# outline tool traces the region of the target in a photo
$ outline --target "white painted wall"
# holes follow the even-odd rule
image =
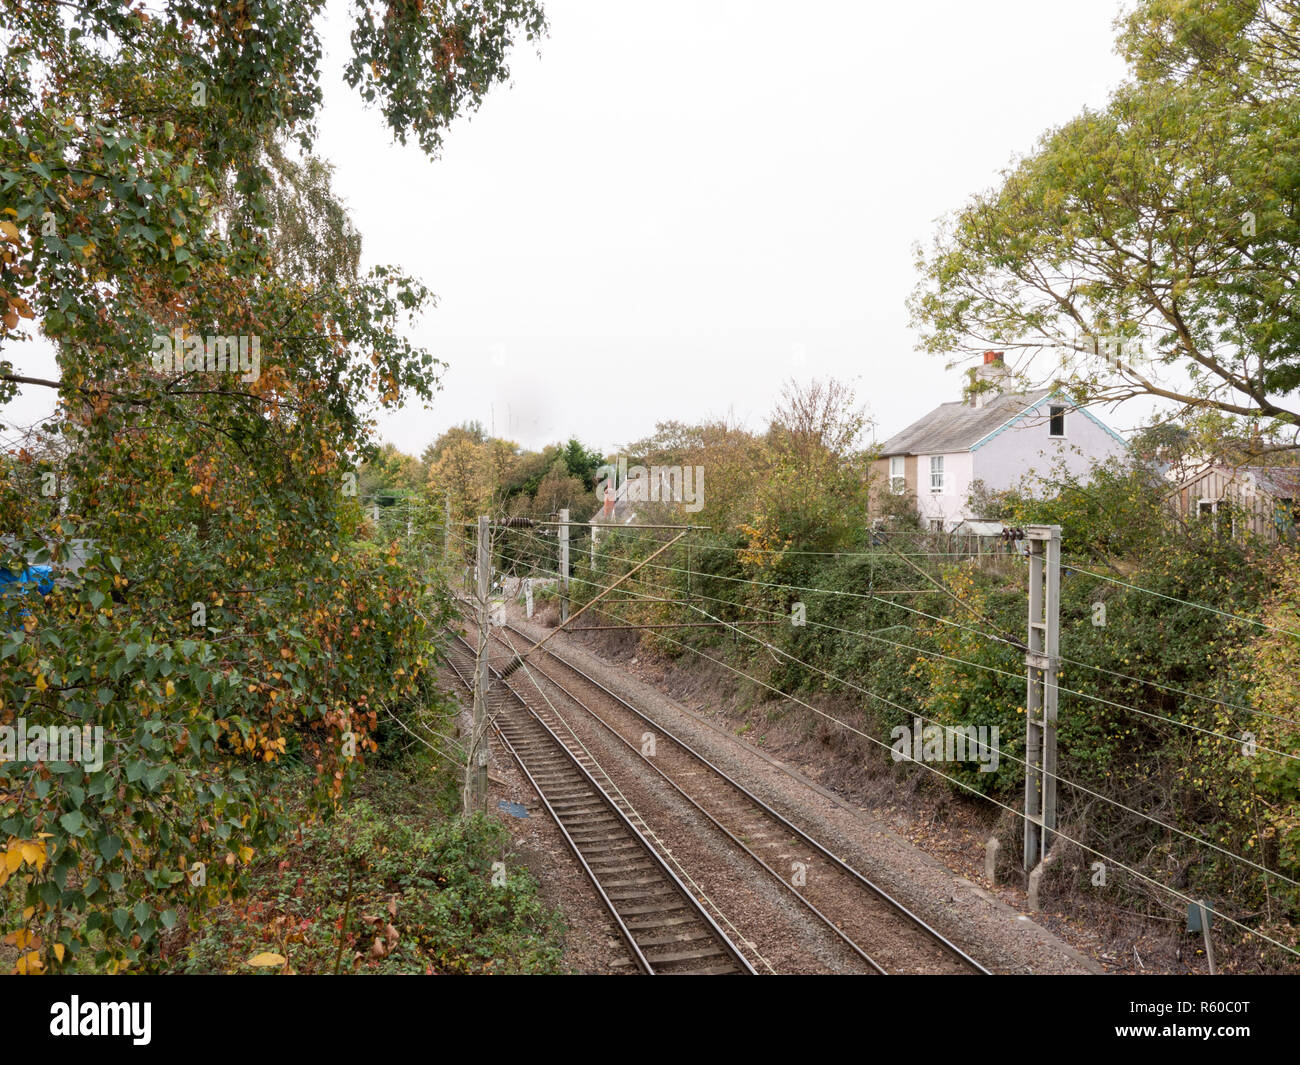
[[[1049,404],[1044,404],[1015,425],[1003,431],[972,451],[972,479],[980,479],[990,490],[1001,490],[1018,486],[1026,475],[1042,478],[1059,468],[1079,476],[1085,475],[1096,462],[1125,454],[1128,448],[1096,422],[1079,410],[1067,410],[1065,417],[1065,434],[1063,438],[1050,437]]]
[[[968,452],[944,454],[944,490],[940,493],[931,492],[930,455],[918,455],[916,498],[919,512],[924,524],[928,527],[931,520],[942,519],[946,530],[967,516],[965,506],[972,479],[973,455]]]

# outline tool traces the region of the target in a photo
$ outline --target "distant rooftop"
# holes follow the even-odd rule
[[[988,398],[980,408],[965,402],[952,402],[943,404],[886,441],[881,448],[882,456],[960,452],[967,449],[1026,409],[1052,394],[1052,388],[1025,393],[1006,393]]]
[[[1253,466],[1244,468],[1243,472],[1253,475],[1258,486],[1271,495],[1294,498],[1300,496],[1300,467],[1265,467]]]

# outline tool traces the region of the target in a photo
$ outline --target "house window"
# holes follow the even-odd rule
[[[889,473],[889,486],[892,494],[903,494],[905,490],[905,475],[904,466],[905,460],[903,456],[895,456],[890,458]]]
[[[1225,518],[1228,513],[1229,508],[1224,500],[1203,499],[1198,499],[1197,510],[1198,519],[1209,521],[1216,535],[1222,534],[1225,529]],[[1235,535],[1236,524],[1235,517],[1226,526],[1232,529]]]
[[[930,519],[930,530],[934,533],[944,533],[944,521],[941,519]]]
[[[1049,436],[1054,437],[1065,437],[1065,416],[1066,408],[1063,406],[1052,405],[1049,409],[1050,418],[1049,427]]]
[[[934,493],[941,493],[944,489],[944,455],[930,456],[930,490]]]

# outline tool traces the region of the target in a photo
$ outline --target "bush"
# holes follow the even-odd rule
[[[330,820],[309,825],[274,847],[247,877],[248,896],[215,912],[201,932],[175,951],[171,966],[188,973],[249,971],[248,958],[265,951],[281,955],[289,971],[308,974],[347,972],[383,974],[555,973],[561,970],[563,927],[558,914],[541,904],[536,881],[513,852],[509,834],[499,821],[483,816],[449,816],[429,794],[423,774],[405,767],[371,772],[364,797],[352,802]]]

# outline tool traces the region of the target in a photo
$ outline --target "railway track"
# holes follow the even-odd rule
[[[576,751],[499,676],[489,695],[488,711],[494,728],[560,830],[627,945],[633,961],[643,973],[653,975],[752,975],[755,969],[632,822],[619,801],[597,782],[595,773],[601,772],[582,751]],[[458,633],[448,648],[447,661],[462,684],[471,691],[475,651]]]
[[[550,714],[562,705],[609,733],[638,756],[642,764],[680,794],[771,876],[868,967],[868,971],[883,974],[923,973],[988,974],[988,970],[890,894],[753,793],[686,742],[558,653],[545,648],[513,676],[520,697],[533,704],[546,705]],[[532,638],[511,624],[505,627],[514,637],[508,641],[495,629],[492,636],[502,650],[511,654],[531,646]],[[652,755],[645,752],[647,733],[654,738]]]

